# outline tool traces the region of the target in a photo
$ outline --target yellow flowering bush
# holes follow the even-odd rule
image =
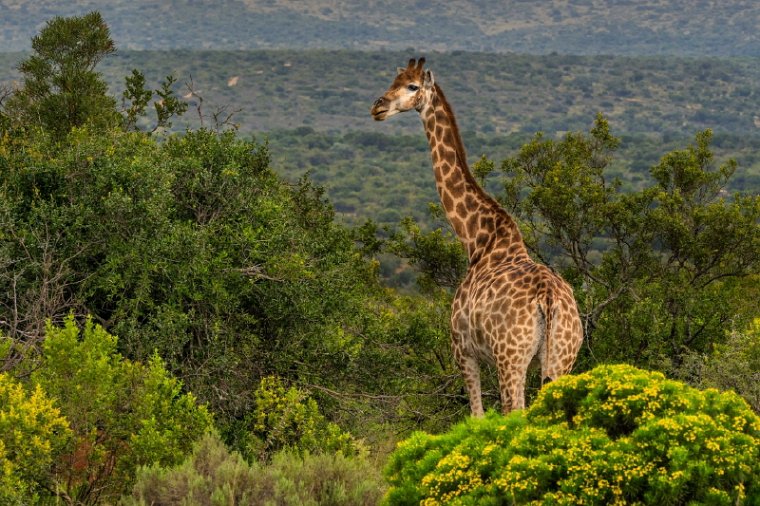
[[[601,366],[583,374],[563,377],[545,387],[528,410],[502,416],[491,411],[482,419],[469,419],[441,435],[415,434],[401,444],[391,457],[385,472],[391,486],[385,498],[385,504],[463,505],[512,504],[760,504],[760,419],[737,394],[709,389],[700,391],[655,373],[624,365]]]
[[[0,505],[26,504],[32,500],[36,500],[39,491],[50,485],[47,481],[48,472],[53,463],[55,452],[61,449],[71,435],[67,422],[53,402],[38,385],[28,391],[7,373],[0,373]]]
[[[250,462],[260,461],[265,462],[270,460],[274,454],[281,450],[288,450],[297,454],[312,453],[341,453],[345,456],[353,456],[359,451],[360,445],[349,433],[345,432],[337,425],[327,420],[320,412],[316,401],[305,392],[295,387],[286,387],[278,377],[264,377],[255,393],[255,409],[245,417],[230,435],[235,448]]]

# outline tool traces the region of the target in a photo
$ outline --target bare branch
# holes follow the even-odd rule
[[[280,278],[273,277],[265,273],[263,268],[258,265],[252,265],[254,266],[245,267],[234,270],[248,277],[258,279],[263,279],[271,281],[280,282],[284,282],[284,279]]]
[[[222,105],[213,110],[210,115],[214,131],[219,132],[228,127],[236,129],[240,126],[232,121],[233,116],[242,111],[242,108],[233,109],[226,105]],[[195,99],[196,103],[195,107],[200,123],[201,128],[205,128],[207,116],[203,109],[204,103],[204,98],[196,88],[191,74],[189,80],[185,85],[188,93],[183,97],[186,99]]]
[[[204,126],[203,102],[204,100],[203,96],[196,90],[194,80],[193,82],[192,74],[190,74],[189,81],[184,84],[188,92],[184,97],[186,99],[193,98],[197,100],[196,107],[195,107],[200,123],[202,129]]]

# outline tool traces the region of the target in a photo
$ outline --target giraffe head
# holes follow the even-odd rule
[[[387,92],[375,101],[370,111],[375,120],[381,121],[395,114],[413,109],[420,111],[433,88],[434,82],[432,72],[423,69],[425,57],[418,60],[410,59],[406,68],[399,68],[397,75]]]

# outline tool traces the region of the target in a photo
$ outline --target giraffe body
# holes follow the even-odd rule
[[[451,315],[452,351],[469,393],[471,411],[476,417],[483,414],[480,380],[480,362],[494,363],[498,371],[502,412],[524,408],[524,387],[528,367],[535,356],[541,363],[542,379],[554,379],[570,371],[582,341],[583,333],[572,289],[560,276],[546,266],[534,262],[529,256],[518,227],[512,217],[478,185],[468,168],[464,149],[453,112],[430,72],[423,70],[424,59],[410,61],[406,68],[401,68],[389,90],[374,103],[371,112],[375,120],[383,120],[397,113],[413,109],[419,111],[429,143],[437,189],[448,220],[467,251],[469,262],[467,274],[454,296]]]

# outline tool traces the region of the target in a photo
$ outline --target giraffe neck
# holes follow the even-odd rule
[[[490,252],[503,252],[502,258],[517,260],[529,257],[520,232],[513,218],[491,197],[478,184],[468,167],[464,148],[452,110],[441,90],[436,83],[431,91],[431,95],[424,103],[419,111],[429,143],[437,189],[447,218],[468,254],[471,266]]]

